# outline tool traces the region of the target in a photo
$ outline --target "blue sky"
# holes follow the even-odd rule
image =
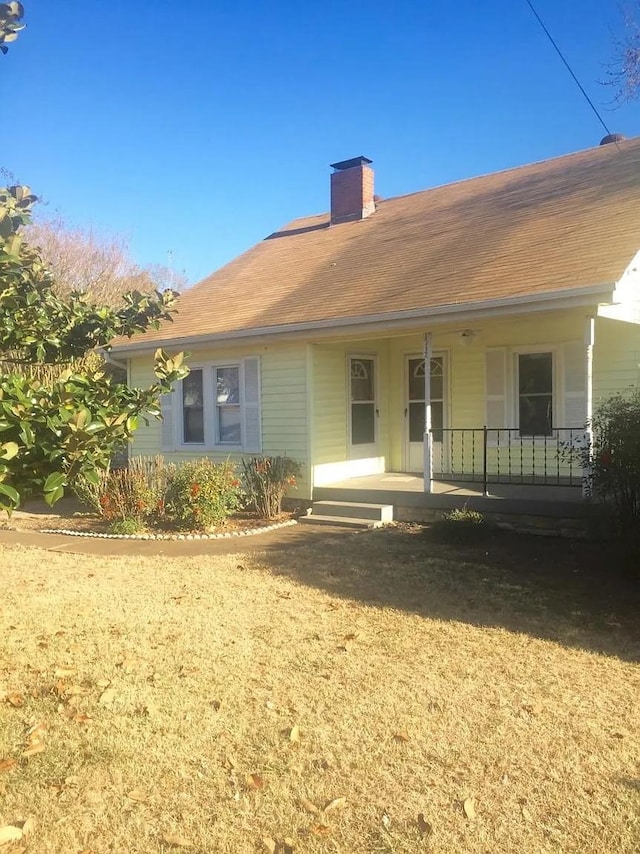
[[[542,33],[524,0],[434,0],[382,2],[262,2],[78,0],[24,0],[28,28],[0,61],[0,88],[12,132],[3,141],[1,162],[75,224],[126,235],[138,263],[171,263],[195,282],[291,219],[328,209],[329,163],[362,154],[374,160],[377,194],[388,197],[597,145],[604,132]],[[600,85],[613,52],[612,31],[622,31],[617,0],[536,0],[536,6],[610,127],[629,136],[640,134],[640,102],[612,110],[613,91]]]

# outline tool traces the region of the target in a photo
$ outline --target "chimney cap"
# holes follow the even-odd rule
[[[372,163],[373,161],[363,156],[359,156],[354,158],[330,164],[330,167],[337,171],[341,171],[355,167]]]

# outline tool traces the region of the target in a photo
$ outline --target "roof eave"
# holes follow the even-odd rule
[[[387,330],[398,330],[413,327],[419,322],[423,322],[430,328],[453,321],[461,323],[485,317],[496,317],[584,306],[593,308],[599,304],[612,302],[616,282],[609,283],[488,300],[452,304],[380,314],[355,316],[262,327],[257,327],[226,332],[200,334],[196,336],[168,336],[149,342],[142,337],[135,342],[113,345],[112,352],[120,354],[150,352],[160,347],[174,346],[185,347],[217,343],[269,339],[310,337],[310,332],[313,339],[329,337],[339,330],[342,334],[351,332],[355,334],[364,330],[372,332],[380,328]]]

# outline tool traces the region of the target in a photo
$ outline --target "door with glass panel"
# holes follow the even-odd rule
[[[378,409],[376,389],[376,361],[373,356],[361,357],[351,356],[349,360],[349,421],[350,457],[353,459],[377,456],[377,425]]]
[[[420,356],[409,356],[406,363],[406,402],[405,406],[406,440],[405,462],[408,471],[418,473],[424,470],[425,387],[425,359]],[[448,469],[443,430],[445,426],[446,398],[446,366],[444,354],[431,358],[430,374],[431,390],[431,413],[433,436],[433,471],[439,473]]]

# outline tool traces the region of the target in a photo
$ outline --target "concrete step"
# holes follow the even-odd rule
[[[350,502],[335,500],[322,500],[313,502],[312,515],[320,515],[338,517],[346,517],[376,521],[384,523],[393,521],[393,505],[356,502]]]
[[[298,522],[303,524],[318,525],[329,525],[339,527],[347,527],[357,529],[370,529],[380,527],[384,524],[380,520],[357,518],[345,516],[339,516],[316,514],[314,513],[308,516],[299,517]]]

